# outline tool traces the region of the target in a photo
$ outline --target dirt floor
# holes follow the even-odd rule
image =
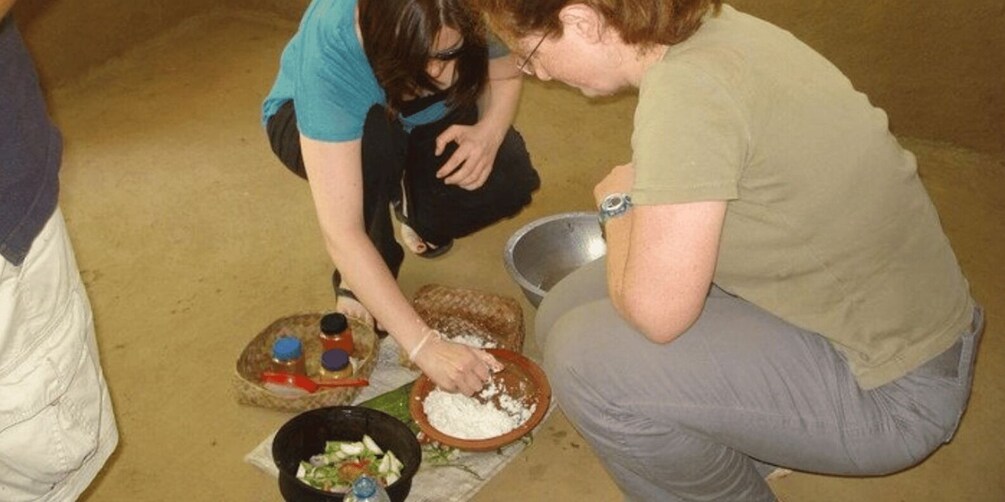
[[[198,17],[92,72],[87,78],[53,91],[50,105],[67,141],[61,201],[93,305],[105,374],[110,384],[121,434],[119,449],[84,499],[90,501],[279,501],[275,480],[242,461],[242,457],[292,415],[236,404],[230,386],[235,361],[245,343],[273,320],[290,313],[331,309],[330,264],[323,250],[306,184],[284,170],[272,156],[259,123],[259,103],[271,84],[280,50],[296,25],[240,15]],[[797,473],[772,484],[783,501],[1000,501],[1005,493],[1005,440],[998,427],[1005,401],[1005,327],[1005,205],[999,195],[1005,184],[1005,158],[938,143],[903,139],[904,144],[918,156],[923,177],[977,298],[988,310],[988,325],[980,351],[970,408],[955,439],[918,467],[895,475],[869,479],[850,479]],[[555,212],[591,209],[591,187],[609,168],[630,158],[628,141],[634,98],[626,97],[594,103],[558,86],[528,83],[518,122],[544,181],[534,203],[519,216],[459,242],[448,255],[432,261],[407,257],[400,279],[407,294],[428,283],[473,287],[520,298],[529,322],[534,311],[502,268],[502,249],[509,235],[528,221]],[[559,412],[542,425],[534,443],[477,495],[476,501],[531,500],[619,500],[621,496],[588,447]],[[537,355],[532,332],[527,335],[527,352]]]

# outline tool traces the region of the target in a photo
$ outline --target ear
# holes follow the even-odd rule
[[[559,13],[559,18],[563,24],[563,31],[567,33],[572,31],[585,40],[592,43],[602,42],[604,29],[604,25],[602,16],[592,8],[584,4],[578,3],[574,3],[564,6]]]

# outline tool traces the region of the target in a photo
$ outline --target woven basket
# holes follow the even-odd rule
[[[476,290],[432,284],[423,286],[415,293],[412,303],[420,317],[432,328],[437,330],[449,338],[464,335],[475,336],[485,341],[493,342],[496,348],[508,349],[517,352],[522,352],[525,333],[523,313],[519,303],[512,298]],[[411,368],[416,367],[409,360],[404,350],[400,349],[399,358],[402,365]]]
[[[275,340],[283,335],[296,336],[303,343],[307,376],[316,376],[320,368],[321,343],[318,338],[319,322],[324,313],[306,313],[281,318],[272,323],[248,343],[238,359],[233,380],[238,403],[286,411],[297,412],[328,406],[350,404],[361,391],[361,387],[345,387],[323,388],[311,394],[292,397],[277,395],[260,384],[261,373],[270,369],[272,347]],[[354,350],[352,357],[357,361],[354,377],[369,378],[375,367],[379,342],[372,328],[354,318],[349,317],[353,336]]]

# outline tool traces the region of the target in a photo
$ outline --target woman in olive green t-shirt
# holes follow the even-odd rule
[[[546,296],[538,313],[536,331],[559,405],[601,457],[612,476],[630,498],[649,500],[774,500],[763,478],[776,467],[845,475],[883,475],[918,463],[952,435],[968,399],[975,348],[983,321],[916,170],[915,158],[890,135],[886,118],[829,62],[787,32],[715,1],[678,1],[668,10],[643,1],[554,2],[477,0],[495,30],[521,56],[526,73],[571,84],[589,96],[608,95],[625,88],[638,88],[632,163],[616,167],[594,189],[607,239],[607,256],[567,277]]]

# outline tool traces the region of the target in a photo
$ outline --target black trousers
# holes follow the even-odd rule
[[[473,125],[477,120],[478,112],[475,106],[456,108],[439,121],[405,131],[399,121],[391,119],[383,106],[376,105],[368,111],[362,138],[362,154],[364,197],[364,224],[370,238],[393,274],[397,276],[405,254],[394,236],[391,208],[402,205],[402,187],[406,192],[408,223],[425,241],[435,246],[441,246],[516,214],[531,201],[531,194],[539,188],[540,180],[521,136],[514,128],[510,127],[497,153],[492,171],[486,182],[476,190],[468,190],[445,183],[434,175],[457,148],[452,142],[439,157],[434,155],[436,137],[453,124]],[[307,179],[299,139],[295,110],[292,101],[287,101],[268,122],[267,131],[272,150],[286,167],[302,178]]]

